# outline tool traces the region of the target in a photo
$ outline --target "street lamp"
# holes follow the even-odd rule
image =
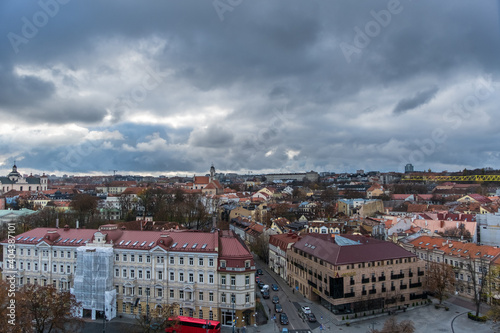
[[[232,324],[232,332],[234,333],[235,331],[235,296],[231,295],[233,306]]]

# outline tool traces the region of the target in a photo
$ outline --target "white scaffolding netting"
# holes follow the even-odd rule
[[[88,310],[92,310],[94,317],[95,311],[105,311],[107,319],[113,319],[116,315],[116,291],[113,285],[113,277],[112,273],[114,256],[112,248],[98,247],[89,247],[83,246],[78,249],[77,262],[74,283],[74,293],[78,302],[81,302],[82,309]]]

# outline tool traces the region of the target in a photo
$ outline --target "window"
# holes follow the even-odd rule
[[[204,293],[203,292],[199,292],[199,296],[198,294],[199,298],[198,296],[199,301],[203,301],[204,296],[203,295]]]
[[[231,276],[230,278],[231,284],[231,286],[235,286],[236,284],[236,280],[235,276]]]
[[[164,258],[163,256],[159,256],[155,259],[157,259],[157,263],[160,264],[164,263]]]
[[[222,268],[226,268],[226,261],[225,260],[221,260],[220,263],[220,267]]]
[[[182,316],[183,316],[183,308],[180,308],[179,311],[179,315]]]
[[[135,255],[132,254],[130,257],[130,261],[133,262],[135,262]]]
[[[250,283],[250,277],[251,276],[247,275],[245,277],[245,285],[249,285]]]
[[[124,254],[122,256],[123,261],[127,261],[127,256],[128,255]]]
[[[214,293],[213,292],[209,292],[209,302],[213,302],[214,300]]]
[[[174,289],[170,289],[169,296],[170,298],[174,298]]]
[[[175,280],[175,276],[174,272],[171,271],[169,274],[170,276],[170,281],[174,281]]]
[[[245,303],[249,303],[250,301],[250,294],[248,293],[246,293],[245,298]]]
[[[246,261],[245,262],[245,268],[250,268],[250,261],[248,260]]]
[[[183,290],[179,290],[179,297],[181,300],[184,299],[184,291]]]
[[[144,271],[140,270],[138,272],[138,278],[141,279],[143,278],[143,272]]]
[[[159,297],[163,297],[163,290],[162,288],[158,288],[157,291],[157,296]]]
[[[179,257],[179,265],[184,265],[184,257],[180,256],[182,257]]]
[[[55,263],[53,266],[53,273],[56,273],[57,271],[57,266]]]
[[[67,265],[67,272],[66,270],[67,274],[69,274],[71,273],[71,270],[70,265]]]
[[[135,278],[135,270],[131,269],[130,272],[130,278]]]
[[[194,258],[193,257],[189,257],[189,265],[192,266],[194,265]]]
[[[128,270],[124,269],[123,268],[122,275],[123,278],[127,278],[127,271]]]
[[[209,312],[209,320],[213,320],[213,312],[211,309]]]
[[[115,257],[115,261],[119,261],[119,254],[116,254]]]
[[[143,256],[141,255],[139,255],[138,258],[139,263],[142,263],[143,261]]]
[[[199,266],[203,266],[204,264],[204,258],[203,257],[199,257],[199,263],[198,264]]]
[[[222,303],[226,303],[226,295],[227,294],[223,293],[221,295],[221,301]]]
[[[138,296],[142,296],[143,292],[142,294],[142,287],[138,287]]]
[[[174,263],[175,258],[172,256],[170,256],[170,261],[168,262],[172,265],[174,265],[175,261]]]
[[[157,275],[159,280],[162,280],[163,278],[163,272],[161,271],[156,272],[159,273]]]
[[[207,264],[211,267],[215,266],[214,265],[214,259],[213,258],[209,258],[209,263]]]
[[[203,319],[203,311],[201,308],[199,311],[199,319]]]
[[[221,276],[221,284],[224,285],[226,284],[226,276],[222,275],[224,276]]]
[[[189,278],[188,282],[190,283],[194,283],[194,275],[193,273],[189,273]]]
[[[147,280],[151,279],[151,274],[149,270],[147,270],[146,273],[146,279],[149,279]]]
[[[179,281],[182,282],[184,281],[184,274],[185,273],[181,272],[179,274]]]
[[[211,272],[209,275],[209,283],[212,284],[214,283],[214,276]]]
[[[57,251],[53,251],[53,256],[54,258],[57,257]],[[22,254],[22,249],[21,251],[21,256]]]
[[[62,265],[60,265],[60,273],[64,273],[64,266]]]
[[[232,294],[231,295],[231,303],[235,303],[236,297],[234,293]]]
[[[204,275],[203,273],[199,273],[199,277],[198,281],[199,283],[203,283],[204,281]]]

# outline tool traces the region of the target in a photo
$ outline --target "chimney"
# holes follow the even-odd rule
[[[56,218],[56,228],[59,228],[59,220],[60,219]]]
[[[79,229],[79,222],[80,221],[76,220],[76,229]]]

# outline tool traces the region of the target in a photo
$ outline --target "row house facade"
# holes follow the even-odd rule
[[[122,230],[111,224],[102,226],[98,229],[39,228],[26,232],[15,237],[15,259],[12,265],[4,265],[4,279],[14,274],[17,286],[31,283],[45,285],[52,284],[60,290],[71,291],[82,304],[81,316],[95,318],[100,311],[105,311],[108,319],[121,315],[128,316],[143,315],[159,307],[173,305],[174,314],[219,321],[224,325],[232,325],[233,319],[237,326],[255,324],[255,294],[254,290],[255,266],[252,255],[244,243],[232,231],[200,232],[174,230],[160,231],[134,231]],[[4,247],[4,263],[8,262],[7,239],[1,243]]]
[[[388,308],[409,306],[413,302],[426,298],[422,288],[422,284],[424,276],[424,262],[418,259],[416,255],[392,243],[356,235],[313,235],[309,234],[297,241],[288,253],[287,281],[295,290],[311,300],[318,301],[327,309],[337,314],[348,314],[374,310],[379,311]]]
[[[269,267],[284,280],[287,281],[287,251],[289,251],[295,242],[301,238],[295,233],[289,231],[288,233],[272,235],[269,238]]]
[[[406,242],[401,243],[401,246],[414,254],[427,263],[433,262],[438,263],[443,263],[452,266],[455,274],[455,289],[456,293],[467,298],[474,299],[475,295],[474,289],[479,290],[485,279],[492,265],[496,265],[500,264],[500,248],[494,246],[484,245],[460,241],[455,241],[439,237],[433,237],[424,235]]]

